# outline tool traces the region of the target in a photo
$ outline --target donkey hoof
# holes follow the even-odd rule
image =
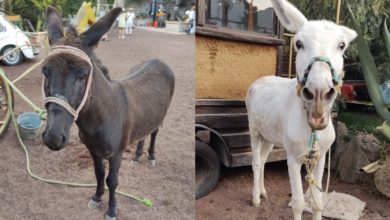
[[[149,160],[149,166],[151,167],[155,167],[156,165],[156,160]]]
[[[109,215],[106,215],[105,220],[116,220],[116,219],[115,215],[114,217],[110,217]]]
[[[257,200],[253,199],[252,202],[252,206],[255,207],[259,207],[260,205],[260,200]]]
[[[136,166],[140,164],[140,162],[136,160],[131,160],[130,163],[131,166]]]
[[[88,204],[88,208],[91,209],[95,209],[99,207],[101,203],[101,201],[99,202],[95,201],[92,199],[91,199]]]

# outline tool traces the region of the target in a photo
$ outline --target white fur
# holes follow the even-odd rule
[[[326,152],[335,139],[335,132],[330,118],[331,108],[336,97],[336,93],[325,98],[327,93],[333,88],[329,66],[322,62],[316,62],[312,67],[305,87],[317,97],[311,100],[304,98],[302,94],[298,96],[296,91],[297,79],[289,79],[273,76],[269,76],[258,79],[250,86],[246,99],[253,156],[252,164],[254,175],[254,182],[252,202],[254,206],[260,206],[260,196],[268,197],[264,186],[264,164],[274,145],[282,146],[286,149],[288,166],[292,195],[292,207],[294,219],[301,219],[304,203],[304,198],[300,171],[302,164],[299,160],[299,156],[307,153],[307,143],[312,129],[307,120],[315,118],[312,112],[322,112],[323,122],[324,127],[317,131],[319,138],[318,146],[321,154],[320,160],[314,171],[314,177],[321,188],[322,178]],[[355,31],[328,21],[309,21],[292,5],[288,2],[283,0],[272,0],[275,10],[283,25],[291,31],[296,32],[295,41],[301,41],[304,49],[297,50],[296,69],[300,80],[302,79],[304,71],[313,57],[322,56],[329,58],[337,73],[341,75],[343,68],[343,54],[348,45],[357,35]],[[322,193],[315,188],[313,193],[322,208]],[[313,207],[313,219],[321,219],[321,211]],[[340,43],[345,43],[345,48],[341,51],[339,47]],[[322,111],[317,111],[319,105]]]

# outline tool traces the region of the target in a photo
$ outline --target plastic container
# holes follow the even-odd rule
[[[17,121],[18,128],[22,139],[36,139],[40,131],[41,125],[42,127],[43,122],[38,114],[34,112],[27,112],[18,116]]]

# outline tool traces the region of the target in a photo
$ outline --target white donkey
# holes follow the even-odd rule
[[[335,138],[335,132],[330,117],[331,109],[337,94],[337,87],[341,85],[341,80],[343,76],[343,55],[350,42],[357,36],[357,32],[329,21],[308,21],[302,13],[290,3],[284,0],[271,0],[279,20],[286,29],[295,33],[294,41],[297,54],[296,65],[297,79],[289,79],[273,76],[269,76],[258,79],[249,88],[246,99],[249,121],[253,159],[252,165],[254,174],[254,183],[252,203],[257,208],[260,204],[260,196],[267,199],[267,195],[264,185],[264,164],[274,145],[283,146],[286,150],[292,197],[291,203],[294,219],[301,219],[304,203],[304,197],[300,172],[302,164],[302,155],[308,155],[309,138],[315,133],[318,137],[317,156],[319,152],[319,161],[313,171],[313,175],[318,187],[312,187],[314,200],[318,203],[313,209],[313,219],[321,219],[321,211],[323,207],[321,187],[326,152],[330,147]]]

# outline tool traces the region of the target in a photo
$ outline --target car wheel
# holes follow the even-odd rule
[[[218,156],[214,150],[208,145],[200,141],[196,140],[196,170],[195,182],[196,186],[196,200],[208,194],[217,185],[220,175],[220,161]]]
[[[21,63],[23,59],[23,52],[22,54],[21,50],[14,50],[15,46],[11,45],[7,45],[9,46],[5,46],[0,52],[1,56],[6,55],[1,61],[4,65],[11,66],[16,65]]]

